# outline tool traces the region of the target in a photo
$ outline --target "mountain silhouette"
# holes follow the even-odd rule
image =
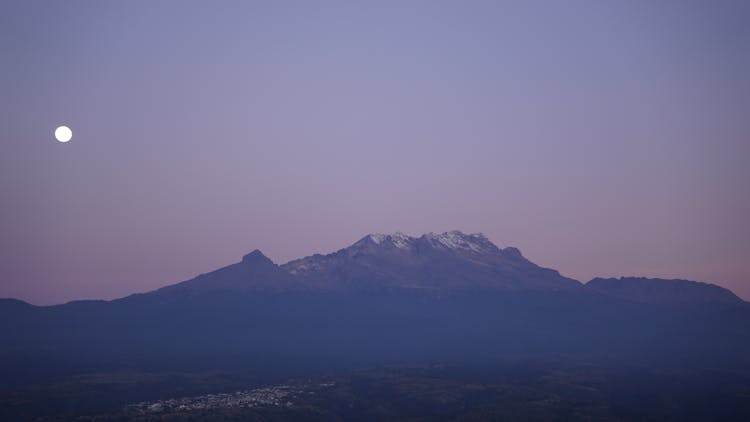
[[[419,237],[413,237],[398,233],[390,235],[370,234],[351,245],[336,252],[325,255],[318,254],[294,260],[280,266],[275,264],[258,249],[242,257],[241,261],[180,283],[162,288],[145,295],[181,295],[215,291],[256,292],[329,291],[374,291],[394,289],[412,289],[429,291],[478,290],[538,290],[558,291],[582,289],[582,283],[560,275],[557,271],[539,266],[526,259],[518,249],[510,247],[500,249],[482,234],[464,234],[458,230],[439,234],[426,234]]]

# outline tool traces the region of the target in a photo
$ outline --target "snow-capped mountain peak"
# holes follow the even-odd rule
[[[497,251],[498,249],[487,237],[480,233],[466,234],[460,231],[455,230],[439,234],[431,233],[424,235],[433,245],[453,250],[466,250],[480,253]]]
[[[392,234],[371,234],[367,236],[372,242],[379,245],[388,242],[399,248],[405,249],[409,247],[413,242],[416,238],[405,234],[401,232],[396,232]]]
[[[372,241],[377,244],[380,244],[386,239],[387,235],[377,233],[375,234],[369,234],[367,237]]]
[[[368,235],[362,240],[369,241],[378,246],[392,246],[402,249],[409,249],[419,241],[427,242],[431,246],[444,250],[480,253],[488,253],[500,251],[487,237],[480,233],[466,234],[457,230],[437,234],[435,233],[429,233],[419,237],[415,237],[407,235],[401,232],[396,232],[392,234],[383,234],[377,233]]]
[[[460,231],[451,231],[439,234],[431,233],[413,237],[400,232],[389,234],[368,234],[350,246],[326,255],[314,255],[291,261],[280,267],[293,275],[304,278],[309,284],[326,288],[353,288],[376,289],[397,287],[425,289],[439,289],[494,288],[515,290],[522,289],[574,289],[580,287],[580,282],[562,276],[554,270],[542,268],[527,260],[516,249],[508,248],[501,250],[485,236],[479,233],[467,234]]]

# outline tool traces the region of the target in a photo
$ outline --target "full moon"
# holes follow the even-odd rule
[[[54,135],[58,142],[65,143],[71,140],[72,136],[72,131],[69,127],[65,126],[59,126],[55,131]]]

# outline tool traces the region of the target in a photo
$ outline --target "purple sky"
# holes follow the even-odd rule
[[[750,2],[668,1],[513,2],[431,1],[314,2],[4,1],[0,5],[0,293],[43,305],[84,298],[113,298],[174,283],[239,260],[243,254],[258,247],[276,262],[345,247],[367,233],[402,231],[412,235],[456,229],[484,233],[500,246],[518,246],[530,260],[585,282],[595,276],[637,275],[692,279],[720,284],[750,300]],[[57,144],[51,134],[60,123],[73,128],[73,141]]]

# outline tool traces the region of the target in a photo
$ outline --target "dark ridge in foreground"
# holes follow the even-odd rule
[[[618,279],[612,278],[605,279],[597,277],[586,284],[586,288],[614,297],[645,303],[705,303],[709,302],[722,303],[743,303],[741,299],[729,290],[713,284],[679,279],[651,279],[639,277],[623,277]]]

